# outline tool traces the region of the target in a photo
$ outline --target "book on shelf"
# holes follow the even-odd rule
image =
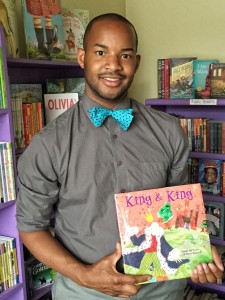
[[[81,9],[65,8],[63,6],[62,11],[62,15],[63,31],[65,42],[65,54],[66,60],[71,61],[77,61],[77,52],[78,48],[83,48],[83,43],[84,33],[87,25],[89,21],[89,12],[90,11]]]
[[[23,103],[42,102],[43,100],[42,88],[42,84],[36,83],[21,83],[19,84],[10,84],[10,94],[11,98],[21,98]]]
[[[215,63],[213,64],[212,65],[211,74],[211,78],[210,82],[211,86],[211,98],[225,98],[225,63]]]
[[[193,60],[198,59],[195,57],[184,57],[180,58],[170,58],[170,63],[169,61],[170,69],[170,98],[193,98],[194,93],[193,86]]]
[[[169,99],[170,95],[170,83],[169,59],[165,58],[163,59],[158,59],[157,63],[158,69],[158,98],[165,99]]]
[[[122,249],[122,254],[125,273],[129,274],[144,275],[151,275],[152,279],[148,282],[155,282],[190,277],[192,271],[199,263],[212,261],[211,248],[207,228],[205,212],[201,188],[201,185],[200,183],[146,190],[121,193],[115,194],[115,198],[118,223]]]
[[[25,34],[26,46],[27,54],[28,58],[34,59],[53,60],[65,60],[64,39],[63,30],[62,19],[61,10],[62,12],[61,4],[57,0],[48,3],[51,7],[50,10],[46,7],[42,6],[38,3],[30,0],[23,0],[23,15]],[[43,15],[43,10],[45,14],[45,18]],[[48,12],[51,11],[52,13]]]
[[[45,118],[46,124],[50,122],[56,118],[64,112],[75,104],[78,100],[78,93],[61,93],[59,94],[44,94],[45,115]]]
[[[14,133],[15,149],[24,148],[25,146],[24,126],[23,119],[22,102],[22,98],[12,97],[11,96],[12,112],[13,125]]]
[[[222,163],[223,161],[219,159],[207,159],[199,158],[199,181],[201,185],[203,193],[204,192],[206,192],[212,194],[219,195],[221,192],[221,173]]]
[[[46,82],[46,88],[47,94],[66,93],[78,93],[78,96],[79,100],[84,95],[85,91],[85,79],[83,78],[62,78],[60,79],[47,79]]]
[[[0,24],[3,26],[4,30],[6,45],[7,56],[14,57],[14,58],[19,57],[19,45],[18,26],[18,22],[16,10],[16,0],[2,0],[1,3]]]
[[[8,104],[6,94],[6,92],[5,77],[4,70],[3,57],[2,48],[0,48],[0,108],[7,108],[8,106]]]
[[[205,201],[205,208],[207,224],[209,235],[223,240],[224,238],[224,204],[222,203],[217,202]]]
[[[193,79],[194,98],[199,99],[209,99],[210,97],[210,85],[211,73],[212,63],[217,63],[220,61],[216,59],[212,59],[204,60],[198,59],[193,61],[193,69],[194,75]]]

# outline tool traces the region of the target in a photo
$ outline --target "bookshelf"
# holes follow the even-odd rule
[[[16,151],[14,146],[14,142],[11,107],[10,96],[9,83],[39,83],[43,84],[43,92],[45,92],[44,88],[45,80],[48,78],[61,78],[82,77],[84,76],[83,71],[77,63],[73,62],[51,61],[42,61],[26,59],[20,59],[6,58],[6,51],[3,30],[0,26],[0,46],[3,50],[3,60],[6,85],[6,91],[8,103],[8,109],[0,109],[0,141],[12,141],[15,173],[16,171],[16,158],[15,160]],[[12,288],[11,288],[0,294],[0,300],[27,300],[26,291],[26,284],[24,268],[23,247],[17,230],[15,214],[16,214],[16,201],[10,201],[6,203],[0,203],[0,235],[14,236],[16,239],[19,274],[19,284]],[[44,289],[37,292],[31,300],[37,300],[49,291],[49,288]]]
[[[180,116],[188,118],[204,118],[220,120],[225,120],[225,99],[213,99],[210,103],[210,101],[198,101],[193,104],[191,103],[195,102],[191,99],[160,99],[154,98],[145,100],[145,105],[154,109],[158,110],[163,111],[172,115]],[[189,283],[194,289],[203,291],[216,292],[223,300],[225,296],[225,284],[220,285],[216,284],[197,284],[190,281]],[[225,154],[212,153],[202,152],[194,152],[190,151],[189,156],[190,158],[218,159],[225,160]],[[219,202],[225,204],[225,197],[209,194],[203,193],[204,200]],[[212,244],[225,246],[225,241],[220,239],[214,238],[212,236],[211,240]]]

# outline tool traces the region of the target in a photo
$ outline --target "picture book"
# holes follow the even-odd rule
[[[10,92],[11,98],[20,98],[22,99],[22,103],[29,103],[38,102],[42,102],[43,98],[42,91],[42,84],[34,83],[35,84],[30,83],[24,84],[20,83],[22,84],[10,84]]]
[[[79,101],[85,92],[85,79],[83,78],[66,78],[62,79],[47,79],[46,82],[46,89],[48,94],[54,93],[52,94],[59,93],[78,93],[78,95]]]
[[[34,59],[49,60],[65,60],[64,41],[63,29],[62,20],[61,10],[62,10],[59,0],[49,2],[50,7],[40,4],[36,1],[27,0],[23,0],[23,14],[25,34],[26,45],[27,53],[28,58]],[[45,18],[43,15],[45,12]]]
[[[211,77],[211,98],[225,98],[225,63],[215,63],[217,64],[212,64]]]
[[[78,100],[78,93],[61,93],[59,94],[44,94],[45,117],[46,124],[58,117],[61,114],[74,105]]]
[[[124,270],[126,274],[147,275],[151,275],[152,279],[148,282],[155,282],[190,277],[192,271],[199,263],[212,261],[211,249],[206,221],[205,211],[200,183],[154,189],[115,194],[116,207],[120,237],[121,241]]]
[[[224,203],[214,202],[207,201],[206,203],[205,201],[205,208],[207,224],[209,235],[223,240],[224,238]]]
[[[83,48],[83,39],[85,30],[87,25],[89,21],[89,12],[88,10],[76,9],[62,8],[62,15],[63,31],[65,42],[65,52],[66,60],[71,61],[77,61],[77,49],[79,48]]]
[[[216,59],[210,59],[208,60],[194,60],[193,63],[194,80],[193,83],[194,93],[194,97],[197,99],[202,98],[206,99],[210,98],[210,83],[211,73],[212,63],[217,63],[220,61]]]
[[[170,69],[170,98],[193,98],[194,93],[193,86],[193,60],[198,59],[195,57],[189,57],[185,58],[170,58],[170,63],[169,61]]]
[[[8,56],[15,57],[13,58],[19,57],[19,45],[18,28],[16,8],[16,0],[1,0],[0,24],[3,26],[5,35],[6,45],[7,56]]]
[[[199,161],[199,181],[201,185],[203,193],[204,192],[205,192],[213,194],[220,194],[221,192],[221,170],[222,160],[210,159],[206,159],[200,158]]]

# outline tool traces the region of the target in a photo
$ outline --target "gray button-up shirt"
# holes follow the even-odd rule
[[[18,228],[22,231],[44,230],[48,228],[50,219],[54,210],[55,220],[55,230],[57,239],[79,259],[86,263],[92,263],[111,253],[114,249],[119,238],[114,198],[114,194],[120,192],[156,188],[187,183],[187,176],[186,165],[188,154],[188,142],[178,120],[174,117],[147,107],[136,101],[128,98],[115,108],[119,109],[132,107],[134,118],[130,128],[126,131],[122,130],[112,117],[108,117],[102,126],[97,128],[90,122],[88,110],[97,104],[85,95],[82,100],[45,127],[42,131],[33,138],[30,145],[19,159],[18,165],[19,193],[17,199],[17,216]]]

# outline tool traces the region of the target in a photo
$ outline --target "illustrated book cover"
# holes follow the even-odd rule
[[[194,93],[194,97],[197,99],[209,99],[210,97],[210,83],[211,75],[212,63],[217,63],[220,61],[216,59],[210,59],[208,60],[194,60],[193,63],[194,79],[193,83]]]
[[[42,89],[42,84],[36,83],[24,83],[19,84],[10,84],[10,92],[11,98],[20,98],[22,99],[22,103],[29,103],[38,102],[42,102],[43,98]]]
[[[221,193],[221,170],[222,160],[210,159],[206,159],[200,158],[199,161],[199,181],[201,185],[203,193],[204,192],[210,193],[215,195]]]
[[[115,194],[116,207],[120,237],[121,241],[124,270],[126,274],[147,275],[151,275],[152,279],[148,282],[155,282],[190,277],[192,271],[199,263],[212,261],[212,255],[206,221],[205,211],[200,183],[184,185],[146,190]]]
[[[209,235],[223,240],[224,238],[224,205],[223,203],[207,201],[205,203],[205,208],[207,224]]]
[[[170,69],[170,98],[193,98],[194,93],[193,86],[193,60],[198,59],[195,57],[189,57],[185,58],[170,58],[170,63],[169,61]]]
[[[61,93],[59,94],[44,94],[45,117],[46,124],[58,117],[61,114],[74,105],[78,100],[78,93]]]
[[[211,86],[211,98],[216,98],[214,99],[221,98],[225,98],[225,63],[215,63],[217,64],[212,64],[211,77],[211,82],[210,80]]]
[[[34,59],[47,60],[59,60],[65,61],[64,40],[62,20],[61,10],[62,11],[61,5],[59,0],[50,1],[48,6],[43,4],[39,1],[23,0],[23,14],[25,34],[26,45],[27,53],[28,58]]]
[[[63,31],[65,42],[65,52],[66,60],[71,61],[77,61],[77,49],[79,48],[83,48],[83,39],[85,30],[87,25],[89,21],[89,12],[88,10],[76,9],[62,8],[62,15]]]

